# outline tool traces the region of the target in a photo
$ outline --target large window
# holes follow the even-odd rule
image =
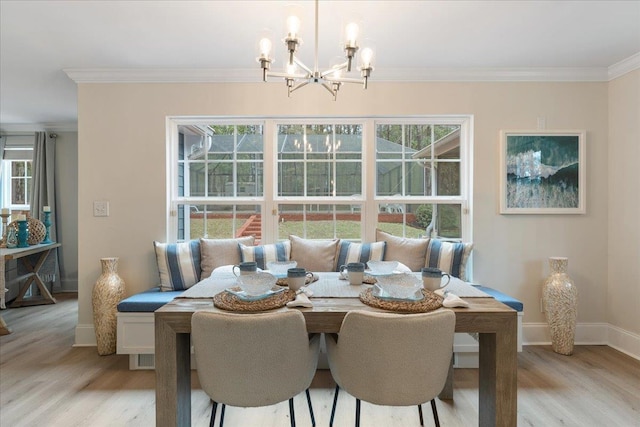
[[[222,238],[253,234],[263,243],[285,239],[291,234],[318,239],[339,238],[357,241],[374,239],[376,227],[399,236],[416,237],[427,235],[457,240],[470,240],[470,119],[466,117],[425,117],[406,119],[319,119],[293,120],[215,119],[207,120],[174,119],[170,142],[170,193],[169,238],[179,240],[203,237]]]

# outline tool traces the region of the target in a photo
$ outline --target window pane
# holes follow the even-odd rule
[[[415,238],[430,235],[441,237],[458,239],[462,237],[461,226],[461,204],[405,204],[381,203],[379,206],[378,223],[377,227],[382,230],[394,235]]]
[[[294,163],[280,163],[278,166],[278,196],[304,196],[304,164],[300,162],[296,162]]]
[[[205,173],[206,167],[204,163],[189,163],[189,190],[188,195],[195,197],[201,196],[205,196],[205,181],[206,177]]]
[[[313,162],[307,161],[306,165],[307,171],[307,196],[331,196],[333,187],[333,164],[326,162]]]
[[[406,176],[404,180],[406,188],[406,195],[417,196],[426,196],[430,195],[431,174],[429,168],[427,168],[423,162],[411,162],[406,164]]]
[[[436,181],[437,195],[460,195],[460,162],[436,162]]]
[[[336,164],[336,196],[349,196],[361,194],[362,188],[362,162],[341,162]]]
[[[25,181],[24,179],[14,178],[12,181],[12,186],[11,203],[18,205],[26,204],[26,196]]]
[[[25,162],[21,161],[12,161],[11,163],[12,177],[24,177],[26,172],[25,166]]]
[[[402,189],[402,162],[377,162],[377,194],[381,196],[386,196],[401,193]]]
[[[188,219],[182,222],[186,225],[186,229],[179,238],[184,240],[202,238],[230,238],[248,235],[254,235],[259,242],[261,235],[261,222],[260,207],[252,205],[180,205],[178,209],[178,216],[182,215]],[[188,229],[188,233],[184,232]]]
[[[278,232],[278,239],[286,239],[291,234],[310,239],[325,239],[342,238],[357,241],[361,239],[361,214],[359,206],[342,205],[324,204],[308,204],[306,205],[279,205],[279,212],[280,218]]]

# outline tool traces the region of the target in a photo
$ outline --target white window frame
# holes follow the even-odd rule
[[[306,204],[361,205],[361,235],[363,241],[375,241],[375,230],[378,218],[378,207],[380,203],[391,203],[414,204],[419,203],[442,204],[453,203],[461,205],[461,241],[472,241],[472,219],[473,115],[431,115],[429,116],[389,117],[312,117],[300,118],[272,117],[199,117],[190,118],[174,117],[167,117],[167,213],[167,240],[176,240],[178,225],[177,207],[181,204],[198,205],[206,204],[227,205],[244,205],[249,204],[259,206],[262,211],[263,243],[275,242],[278,231],[278,220],[277,209],[280,204]],[[226,125],[258,124],[263,126],[264,143],[263,148],[264,167],[263,196],[217,197],[213,199],[208,197],[178,197],[178,125],[212,123]],[[362,154],[362,196],[283,197],[277,196],[277,143],[277,133],[278,125],[295,124],[361,124],[363,145]],[[375,192],[376,172],[376,147],[375,140],[377,124],[405,124],[460,125],[460,186],[461,194],[457,196],[404,196],[400,197],[376,196]]]

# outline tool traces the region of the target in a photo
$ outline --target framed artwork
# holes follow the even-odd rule
[[[586,213],[585,186],[586,169],[585,150],[585,130],[577,131],[501,131],[500,146],[500,214],[582,214]]]

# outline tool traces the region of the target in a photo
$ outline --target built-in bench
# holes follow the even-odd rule
[[[158,286],[131,296],[123,300],[118,304],[117,327],[117,354],[130,354],[130,370],[143,369],[154,369],[155,340],[154,327],[154,311],[171,301],[184,291],[176,291],[162,292]],[[455,360],[453,364],[457,367],[477,367],[478,342],[468,334],[456,334],[454,345]],[[495,289],[479,285],[473,286],[492,296],[518,312],[518,352],[522,351],[522,330],[523,304],[518,300]]]
[[[129,364],[131,370],[142,369],[154,369],[155,342],[154,325],[154,311],[171,301],[184,291],[162,291],[158,286],[124,299],[117,306],[117,354],[129,354]]]

